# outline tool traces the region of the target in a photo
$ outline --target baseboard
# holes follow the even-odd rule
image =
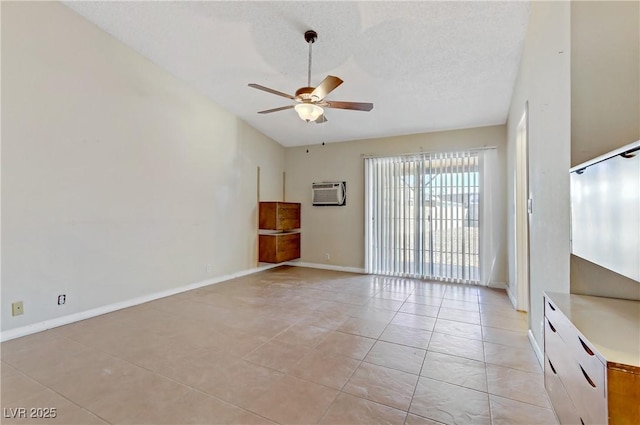
[[[284,264],[292,266],[304,267],[320,269],[338,271],[354,273],[364,274],[365,272],[364,268],[349,267],[333,265],[315,263],[311,263],[293,260],[285,263]]]
[[[269,264],[254,268],[216,277],[187,285],[150,294],[80,312],[44,321],[1,332],[0,335],[0,342],[2,342],[54,328],[109,313],[126,308],[135,306],[169,296],[236,278],[252,274],[280,266],[282,264]]]
[[[511,286],[507,286],[507,289],[506,289],[508,297],[512,304],[515,310],[516,308],[517,310],[517,299],[515,295],[511,289]]]
[[[531,330],[529,330],[528,333],[528,338],[530,343],[533,348],[540,365],[544,368],[544,357],[542,352]]]
[[[487,286],[491,288],[497,289],[508,290],[508,287],[506,283],[504,282],[490,282]]]

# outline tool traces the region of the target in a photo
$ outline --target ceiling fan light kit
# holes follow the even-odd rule
[[[310,85],[311,73],[312,45],[316,40],[318,36],[316,32],[312,30],[305,31],[304,37],[309,46],[308,78],[307,87],[302,87],[297,90],[294,96],[254,83],[250,83],[249,87],[255,88],[270,93],[295,101],[297,104],[260,111],[257,113],[265,114],[290,109],[294,109],[300,118],[308,123],[310,122],[323,123],[327,121],[323,108],[346,109],[351,110],[370,111],[373,107],[372,103],[347,102],[343,101],[328,101],[324,98],[343,82],[340,78],[329,75],[315,88]]]
[[[297,112],[299,117],[303,120],[307,122],[315,121],[322,115],[324,111],[321,107],[311,103],[299,103],[294,106],[295,111]]]

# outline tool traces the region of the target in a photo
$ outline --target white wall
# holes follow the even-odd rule
[[[543,291],[569,292],[569,184],[571,121],[570,110],[570,2],[532,2],[529,26],[519,72],[508,117],[508,221],[509,283],[515,286],[514,211],[513,183],[515,162],[515,146],[517,125],[524,111],[525,101],[529,101],[529,187],[533,200],[533,213],[530,220],[530,326],[538,345],[542,348]],[[509,289],[515,293],[515,287]]]
[[[262,199],[281,199],[284,149],[62,5],[51,2],[24,3],[2,2],[2,327],[4,331],[252,268],[257,265],[256,168],[260,165]],[[11,318],[11,302],[24,300],[25,315]],[[57,294],[67,294],[67,305],[57,306]],[[206,271],[206,264],[212,264],[211,274]]]
[[[571,2],[571,80],[572,90],[571,97],[572,117],[571,164],[574,166],[640,139],[640,2],[605,1],[601,2]],[[640,283],[578,257],[571,255],[571,293],[640,300]]]
[[[495,210],[498,215],[497,223],[504,223],[506,214],[506,199],[503,195],[505,191],[506,142],[505,125],[477,128],[337,143],[286,148],[286,201],[302,202],[301,261],[305,262],[362,269],[364,265],[364,161],[362,155],[389,155],[420,152],[450,151],[491,146],[497,147],[500,167],[497,178],[503,183]],[[347,181],[347,205],[343,207],[312,207],[311,202],[311,183],[323,181]],[[506,282],[506,232],[500,239],[494,282]],[[325,259],[328,252],[330,259]]]

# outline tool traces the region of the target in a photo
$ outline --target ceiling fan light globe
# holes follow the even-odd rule
[[[322,108],[314,104],[310,103],[300,103],[294,106],[295,110],[298,114],[301,119],[307,122],[315,121],[324,112]]]

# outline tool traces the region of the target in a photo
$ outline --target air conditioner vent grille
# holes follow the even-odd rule
[[[315,206],[341,206],[346,204],[346,182],[323,182],[319,183],[313,183],[312,188],[312,204]]]

